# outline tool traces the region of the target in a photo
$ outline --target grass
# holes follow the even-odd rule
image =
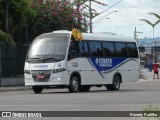
[[[158,116],[159,116],[160,112],[160,111],[159,107],[156,107],[152,105],[150,105],[144,108],[143,109],[144,112],[149,113],[154,112],[158,112]],[[160,120],[160,117],[159,117],[155,117],[155,120]],[[147,119],[150,120],[150,117]]]

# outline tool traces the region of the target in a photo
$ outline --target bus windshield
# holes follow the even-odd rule
[[[27,59],[28,62],[56,62],[64,59],[66,55],[67,44],[69,40],[69,34],[63,33],[48,33],[50,34],[45,34],[40,36],[34,40],[29,51]]]

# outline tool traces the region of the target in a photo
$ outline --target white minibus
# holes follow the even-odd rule
[[[35,38],[31,45],[26,58],[24,70],[25,86],[32,86],[34,93],[41,93],[44,88],[56,88],[54,87],[63,88],[68,88],[70,92],[84,92],[89,91],[91,86],[96,86],[98,87],[105,86],[107,90],[119,90],[121,83],[129,82],[133,82],[139,80],[140,66],[139,52],[137,47],[136,40],[132,38],[128,37],[112,35],[103,34],[87,33],[82,33],[83,39],[82,41],[75,41],[72,34],[72,31],[62,30],[54,31],[49,33],[45,33]]]

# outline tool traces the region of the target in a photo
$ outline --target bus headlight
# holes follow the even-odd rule
[[[61,72],[66,70],[63,68],[59,68],[61,69],[55,69],[51,72],[56,73]]]
[[[30,70],[24,70],[24,73],[29,74],[30,74]]]
[[[33,82],[32,78],[26,78],[26,80],[25,78],[26,82]]]
[[[54,77],[53,76],[52,81],[60,81],[62,79],[59,77]]]

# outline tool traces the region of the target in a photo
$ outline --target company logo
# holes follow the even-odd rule
[[[40,71],[37,73],[41,74],[44,72]]]
[[[78,67],[78,62],[73,62],[72,65],[72,67]]]
[[[61,67],[61,63],[58,63],[58,67]]]
[[[2,112],[2,117],[11,117],[11,112]]]
[[[34,68],[41,69],[45,69],[49,66],[47,65],[34,65]]]
[[[112,67],[112,59],[104,58],[99,58],[95,59],[95,62],[98,66],[103,67]]]
[[[42,117],[42,114],[39,112],[31,112],[25,111],[27,112],[2,112],[2,117],[7,118],[14,117],[18,117],[22,118],[27,117]]]

